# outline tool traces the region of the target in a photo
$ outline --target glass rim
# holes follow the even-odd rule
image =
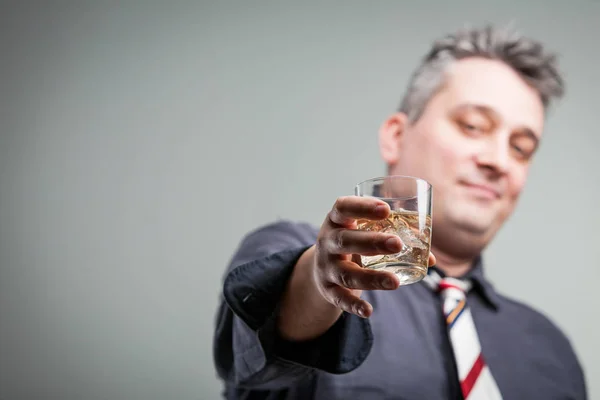
[[[418,181],[423,182],[426,186],[427,190],[431,190],[432,186],[427,180],[413,176],[405,175],[388,175],[384,176],[381,176],[368,179],[358,182],[355,186],[355,188],[359,188],[362,185],[371,182],[383,181],[389,178],[396,179],[401,179]]]

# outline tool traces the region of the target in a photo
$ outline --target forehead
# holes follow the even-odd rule
[[[539,136],[543,132],[544,110],[543,104],[536,90],[527,84],[512,68],[500,61],[480,58],[470,58],[458,61],[449,68],[447,77],[443,88],[440,92],[446,107],[451,108],[466,104],[480,105],[493,109],[498,116],[502,119],[502,123],[511,128],[522,127],[528,127]]]

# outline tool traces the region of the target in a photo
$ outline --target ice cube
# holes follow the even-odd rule
[[[413,248],[426,249],[426,245],[423,241],[418,238],[412,230],[408,229],[400,229],[398,233],[402,242],[406,246]]]
[[[365,226],[366,230],[375,232],[386,233],[396,233],[395,228],[393,224],[390,220],[386,219],[382,220],[374,221],[369,221]]]

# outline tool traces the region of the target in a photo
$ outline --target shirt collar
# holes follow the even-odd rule
[[[491,283],[486,279],[484,275],[482,257],[480,256],[475,260],[471,269],[458,279],[470,279],[473,283],[473,290],[485,300],[489,306],[498,311],[500,299],[498,294]],[[445,273],[435,266],[431,266],[441,277],[445,277]]]

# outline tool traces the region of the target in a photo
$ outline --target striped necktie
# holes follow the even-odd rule
[[[501,400],[502,396],[496,383],[483,357],[479,340],[470,310],[466,303],[466,294],[472,286],[471,282],[452,278],[441,278],[437,272],[430,268],[424,282],[434,290],[440,293],[443,304],[443,310],[458,372],[460,384],[464,399],[469,400]]]

